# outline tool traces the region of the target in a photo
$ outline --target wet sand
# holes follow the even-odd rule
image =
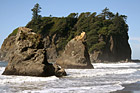
[[[122,90],[120,90],[113,92],[110,93],[140,93],[140,81],[135,83],[123,85],[121,86],[126,87]]]

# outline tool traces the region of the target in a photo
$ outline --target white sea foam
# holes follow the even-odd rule
[[[95,69],[66,69],[66,72],[69,72],[69,77],[88,77],[101,76],[108,75],[113,74],[111,75],[116,74],[128,74],[133,73],[139,70],[140,69],[131,69],[131,67],[140,67],[140,65],[136,66],[138,65],[135,63],[127,63],[129,64],[125,63],[113,64],[114,63],[110,64],[96,63],[97,64],[93,64],[93,65]],[[115,69],[115,68],[119,68],[122,67],[125,69]],[[129,66],[130,69],[128,69]],[[124,68],[126,68],[127,66],[127,69]],[[106,68],[108,69],[103,69]]]
[[[102,68],[117,68],[121,67],[125,68],[130,67],[140,67],[140,63],[105,63],[107,64],[103,63],[95,63],[93,64],[95,69],[96,67],[97,69]]]
[[[25,92],[37,93],[35,92],[44,93],[84,93],[88,91],[88,93],[107,93],[109,92],[123,89],[122,84],[127,84],[134,83],[138,81],[140,81],[140,73],[136,73],[140,71],[140,64],[138,63],[115,63],[117,64],[111,63],[107,64],[101,63],[95,63],[93,65],[95,69],[66,69],[68,76],[61,78],[60,79],[54,76],[50,77],[39,77],[19,76],[10,76],[0,75],[0,92],[12,92],[10,93],[20,92],[27,93]],[[4,71],[5,67],[0,67],[0,73],[2,73]]]
[[[121,90],[125,87],[120,86],[122,85],[117,84],[115,85],[106,85],[100,86],[88,87],[84,86],[86,87],[76,87],[62,88],[51,88],[42,90],[32,91],[28,90],[22,92],[24,93],[24,92],[39,93],[108,93],[112,91]]]
[[[22,76],[3,76],[0,80],[1,85],[2,84],[11,83],[17,84],[15,83],[23,83],[36,82],[42,82],[42,81],[46,82],[52,80],[57,80],[58,78],[54,76],[48,77],[36,77]]]
[[[4,75],[0,75],[0,82],[1,84],[10,83],[16,83],[14,84],[19,83],[33,82],[38,82],[47,81],[60,79],[54,76],[48,77],[38,77],[24,76],[20,76],[8,75],[10,76]],[[0,74],[2,74],[2,73],[5,69],[5,67],[0,67]]]
[[[75,69],[77,70],[73,69],[67,69],[66,71],[70,73],[74,73],[73,74],[69,74],[69,77],[88,77],[101,76],[113,74],[125,74],[134,73],[136,71],[138,70],[133,69],[119,70],[111,70],[113,69],[106,70],[100,69],[88,70],[90,69],[86,70],[79,70]]]

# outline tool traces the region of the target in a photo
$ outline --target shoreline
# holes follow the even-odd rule
[[[121,85],[125,88],[124,89],[111,92],[109,93],[140,93],[140,81],[138,81],[138,82],[130,84],[125,84]]]
[[[133,92],[135,91],[139,91],[134,87],[133,89],[133,87],[129,90],[121,91],[128,86],[127,85],[133,84],[137,81],[140,81],[139,76],[139,72],[139,70],[137,74],[136,70],[140,68],[136,68],[139,67],[140,67],[140,64],[130,64],[124,63],[126,64],[118,64],[120,65],[113,64],[107,65],[109,64],[96,64],[97,69],[96,67],[94,70],[86,69],[83,70],[79,69],[67,69],[66,71],[68,74],[68,76],[60,79],[55,77],[51,77],[45,78],[36,77],[14,76],[5,76],[1,75],[0,79],[1,83],[0,85],[1,85],[0,91],[3,92],[14,92],[12,91],[21,92],[21,91],[28,92],[63,92],[61,93],[67,92],[71,92],[78,93],[82,92],[86,93],[87,91],[91,93],[97,93],[95,92],[102,93],[140,93],[140,92]],[[4,67],[0,68],[1,74],[4,70]],[[126,70],[129,66],[130,70]],[[140,82],[137,82],[139,86],[140,86]],[[135,78],[135,76],[138,76],[138,77]],[[127,83],[127,82],[131,82],[132,83]],[[129,78],[127,78],[127,74]],[[138,87],[138,88],[139,90],[140,88]],[[124,86],[122,85],[125,84]],[[130,77],[129,75],[130,73]],[[126,84],[125,82],[126,80]]]

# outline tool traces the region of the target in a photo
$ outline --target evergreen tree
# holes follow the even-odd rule
[[[111,12],[110,12],[109,8],[105,7],[107,8],[103,9],[101,15],[103,15],[104,18],[109,19],[113,18],[115,15]]]
[[[30,10],[33,11],[32,16],[33,14],[32,20],[36,20],[41,18],[41,15],[37,14],[41,12],[40,10],[41,8],[39,4],[38,3],[34,5],[36,6],[32,7],[34,8]]]

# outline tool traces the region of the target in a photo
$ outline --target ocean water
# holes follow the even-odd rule
[[[140,63],[98,63],[94,63],[93,65],[95,69],[66,69],[68,76],[60,78],[54,76],[48,77],[40,77],[20,76],[12,76],[0,75],[0,93],[107,93],[118,90],[122,90],[124,87],[123,88],[122,84],[129,84],[134,83],[140,81]],[[1,75],[5,68],[5,66],[8,64],[5,62],[0,62],[0,73]]]

